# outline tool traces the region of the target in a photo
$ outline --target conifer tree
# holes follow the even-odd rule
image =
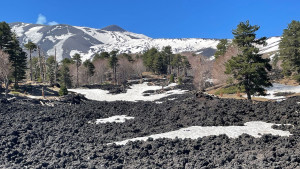
[[[89,78],[93,76],[95,72],[95,67],[93,63],[89,60],[86,60],[83,64],[83,65],[87,70],[87,76],[89,82]]]
[[[183,61],[182,58],[183,58],[182,55],[178,54],[176,54],[173,58],[171,62],[171,65],[175,68],[177,69],[177,77],[181,76],[180,75],[180,70],[182,66]]]
[[[114,83],[116,83],[117,79],[116,81],[117,76],[117,72],[118,60],[117,55],[118,51],[112,51],[110,52],[109,65],[110,67],[113,71],[114,79]]]
[[[82,61],[81,58],[80,54],[77,53],[72,56],[72,60],[75,62],[76,66],[76,87],[79,87],[79,81],[78,77],[79,73],[78,70],[79,72],[79,66],[80,66]]]
[[[241,22],[233,32],[234,38],[233,42],[237,45],[241,53],[231,58],[226,64],[226,69],[225,73],[234,75],[232,76],[236,81],[239,88],[244,87],[248,99],[251,99],[251,95],[257,93],[263,96],[265,91],[263,87],[267,87],[272,86],[269,80],[267,72],[271,70],[271,66],[269,63],[269,59],[263,59],[259,53],[259,49],[254,45],[262,45],[266,43],[265,40],[267,39],[264,37],[256,40],[256,35],[255,33],[260,27],[256,25],[252,26],[249,24],[249,21]]]
[[[51,57],[48,57],[46,61],[47,69],[47,76],[51,87],[54,83],[56,70],[55,72],[55,66],[57,63],[55,60],[54,56],[49,56]]]
[[[60,68],[59,71],[59,80],[61,88],[65,87],[70,88],[72,87],[72,83],[70,73],[69,64],[73,64],[72,63],[70,59],[66,59],[68,60],[65,60],[65,62],[60,62],[62,63]]]
[[[293,20],[288,26],[288,28],[284,30],[281,41],[279,44],[280,54],[280,59],[284,62],[282,63],[283,71],[284,75],[287,76],[293,75],[299,78],[295,79],[299,82],[300,82],[299,73],[300,75],[300,22],[298,21]]]
[[[165,58],[167,66],[167,74],[171,74],[171,63],[173,55],[171,46],[165,46],[167,47],[163,47],[163,54]]]
[[[26,64],[27,59],[26,54],[22,49],[20,46],[19,42],[15,34],[12,33],[9,26],[6,22],[1,22],[0,25],[0,49],[1,49],[8,54],[9,54],[9,60],[12,66],[13,71],[12,74],[14,81],[15,85],[13,86],[18,87],[18,82],[21,80],[25,79],[25,73],[27,62]]]
[[[32,59],[31,54],[32,56],[33,51],[37,49],[37,45],[34,43],[30,41],[28,43],[23,46],[28,50],[29,50],[29,56],[30,70],[30,80],[32,81],[33,80],[32,75]]]
[[[227,39],[221,39],[217,46],[217,51],[216,51],[214,56],[215,56],[216,59],[220,56],[224,55],[226,51],[228,46],[228,42]]]
[[[153,65],[153,66],[155,73],[160,74],[164,73],[165,68],[164,65],[164,59],[161,53],[156,53],[154,58]]]

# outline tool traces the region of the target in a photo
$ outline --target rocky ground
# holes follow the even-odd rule
[[[0,168],[115,168],[295,168],[300,166],[300,105],[298,104],[300,97],[293,97],[281,102],[253,102],[245,100],[220,99],[199,93],[191,92],[183,95],[171,96],[174,100],[162,99],[163,104],[156,104],[152,102],[101,102],[86,100],[79,96],[75,97],[68,96],[61,102],[57,101],[42,105],[38,100],[20,99],[8,101],[2,99],[0,105]],[[284,137],[269,135],[265,135],[260,138],[255,138],[245,134],[236,139],[229,138],[225,135],[204,137],[196,140],[186,139],[164,139],[130,142],[123,147],[115,144],[107,145],[107,143],[143,136],[176,130],[184,127],[195,126],[218,126],[241,125],[250,121],[260,121],[284,124],[290,124],[294,126],[279,126],[278,129],[290,131],[293,135],[289,137]],[[136,118],[122,123],[92,124],[96,119],[109,117],[115,115],[128,115]]]

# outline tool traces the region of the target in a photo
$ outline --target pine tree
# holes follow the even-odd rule
[[[221,39],[217,46],[217,51],[216,51],[214,56],[215,56],[216,59],[220,56],[224,55],[226,51],[228,46],[228,42],[227,39]]]
[[[263,96],[265,91],[263,87],[267,87],[272,86],[269,80],[267,71],[271,71],[271,66],[269,63],[269,59],[263,59],[259,53],[259,49],[254,45],[260,45],[265,44],[266,37],[264,37],[256,40],[256,36],[255,32],[260,28],[256,25],[252,27],[247,20],[246,22],[241,22],[233,32],[234,38],[233,42],[237,45],[241,53],[236,56],[232,57],[226,64],[226,69],[225,74],[232,74],[234,79],[236,80],[239,88],[244,88],[248,99],[251,99],[251,95],[257,93]]]
[[[95,54],[93,58],[93,62],[99,59],[106,59],[110,57],[109,53],[107,52],[101,52],[100,54],[98,53]]]
[[[173,55],[171,46],[165,46],[167,47],[163,47],[163,51],[162,51],[166,61],[167,69],[167,74],[171,74],[171,62]]]
[[[191,65],[188,60],[186,56],[182,56],[182,61],[183,59],[182,63],[184,71],[184,76],[187,76],[187,70],[190,69],[191,69]]]
[[[160,74],[164,73],[164,59],[161,53],[156,53],[155,56],[153,63],[153,66],[155,73]]]
[[[62,65],[59,71],[60,79],[59,77],[60,83],[61,88],[63,86],[64,86],[68,88],[71,88],[72,87],[72,83],[70,74],[70,70],[68,66],[68,64],[62,64]]]
[[[116,83],[117,79],[116,81],[117,73],[118,60],[117,55],[118,51],[112,51],[110,52],[109,65],[110,67],[113,71],[114,79],[114,83]]]
[[[47,76],[50,83],[50,87],[51,86],[54,84],[55,80],[55,75],[56,71],[55,70],[55,66],[57,63],[55,60],[54,56],[50,56],[46,61],[47,69]]]
[[[37,49],[37,45],[34,43],[30,41],[28,43],[23,46],[28,50],[29,50],[29,54],[30,58],[29,60],[30,64],[30,80],[32,81],[33,80],[32,75],[32,57],[31,56],[35,49],[36,50]]]
[[[12,75],[14,80],[15,85],[13,86],[18,87],[18,82],[21,80],[25,79],[25,77],[26,71],[25,73],[27,62],[26,64],[27,59],[26,54],[22,49],[20,46],[19,42],[15,34],[12,33],[9,26],[6,22],[1,22],[0,25],[0,49],[2,49],[7,53],[9,54],[9,60],[12,65],[12,69],[13,69]]]
[[[25,71],[27,68],[27,59],[26,54],[22,49],[19,44],[19,42],[16,36],[14,34],[11,42],[7,50],[7,52],[10,56],[10,61],[12,65],[13,71],[12,75],[13,75],[15,85],[14,83],[14,87],[17,88],[18,88],[18,82],[21,80],[25,79],[26,71]]]
[[[155,58],[155,56],[158,52],[159,53],[157,49],[156,48],[152,48],[144,52],[143,56],[142,54],[143,62],[148,71],[152,71],[153,72],[155,71],[154,68],[153,62]]]
[[[183,62],[183,58],[182,60],[183,56],[179,54],[176,54],[173,58],[171,62],[172,67],[177,69],[177,77],[181,76],[180,75],[180,69],[182,68]]]
[[[95,72],[95,67],[93,63],[89,60],[86,60],[83,64],[83,65],[87,70],[87,77],[89,83],[89,78],[93,76]]]
[[[72,60],[75,62],[76,66],[76,87],[79,87],[79,81],[78,77],[79,73],[79,66],[80,66],[82,61],[81,58],[80,54],[77,53],[72,56]]]
[[[293,75],[297,77],[297,76],[300,72],[300,22],[298,21],[293,20],[288,26],[288,28],[284,30],[281,41],[279,44],[280,54],[280,59],[284,62],[282,63],[283,71],[284,75],[287,76]],[[300,82],[300,79],[295,79],[299,82]]]

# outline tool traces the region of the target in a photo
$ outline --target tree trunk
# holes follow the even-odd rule
[[[249,91],[247,93],[247,99],[250,100],[251,100],[251,95]]]
[[[32,60],[31,56],[32,50],[31,49],[29,50],[30,56],[30,80],[33,81],[32,74]]]
[[[116,66],[114,66],[114,84],[116,84]]]
[[[78,65],[76,65],[77,72],[76,77],[76,87],[79,87],[78,74]]]
[[[6,99],[8,95],[8,91],[9,81],[8,76],[6,75],[5,79],[4,83],[5,81],[5,97]]]

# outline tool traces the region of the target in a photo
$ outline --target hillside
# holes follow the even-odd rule
[[[195,52],[207,57],[212,57],[216,49],[216,46],[220,40],[214,39],[186,38],[187,39],[154,39],[142,34],[133,33],[125,30],[117,25],[111,25],[101,29],[99,29],[67,25],[62,24],[50,26],[48,25],[30,24],[18,22],[16,23],[11,23],[10,25],[12,29],[18,36],[22,46],[30,40],[39,45],[44,53],[47,55],[53,55],[56,47],[58,60],[62,60],[64,58],[68,58],[76,53],[80,53],[83,57],[84,60],[91,58],[95,53],[105,51],[119,50],[122,53],[140,53],[152,47],[155,47],[161,50],[164,46],[171,45],[174,53],[189,52]],[[267,40],[268,46],[261,48],[263,53],[267,53],[278,49],[278,44],[281,37],[272,37]]]

